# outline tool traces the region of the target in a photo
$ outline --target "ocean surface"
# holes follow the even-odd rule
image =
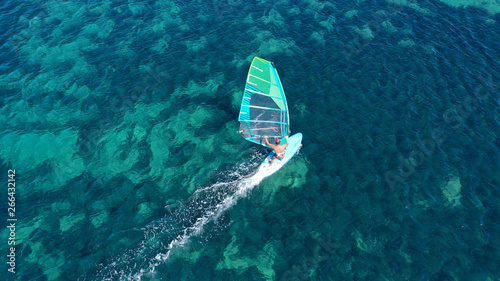
[[[253,1],[224,0],[218,1],[83,1],[69,0],[21,1],[5,0],[0,5],[0,160],[2,237],[0,247],[3,280],[367,280],[500,281],[500,2],[496,1],[431,1],[421,0],[331,1],[301,0]],[[288,99],[292,133],[302,132],[304,136],[301,152],[279,172],[263,180],[253,174],[269,150],[244,140],[237,132],[239,125],[237,119],[248,68],[255,55],[274,62]]]

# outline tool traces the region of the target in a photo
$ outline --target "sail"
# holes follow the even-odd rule
[[[270,142],[274,143],[273,137],[283,137],[289,134],[289,119],[288,108],[285,95],[277,72],[273,63],[255,56],[250,67],[247,78],[239,115],[240,127],[239,133],[247,140],[267,147],[264,137],[266,135],[270,137]]]

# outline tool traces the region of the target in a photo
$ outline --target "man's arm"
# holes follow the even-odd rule
[[[267,145],[274,149],[274,144],[273,146],[270,142],[269,144],[268,137],[267,135],[265,136],[264,137]]]
[[[286,144],[284,145],[285,149],[289,144],[288,140],[288,136],[285,136],[286,140]]]

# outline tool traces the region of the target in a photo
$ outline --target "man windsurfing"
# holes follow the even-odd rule
[[[271,144],[268,140],[268,135],[264,136],[267,145],[273,149],[275,153],[271,159],[270,164],[271,166],[273,162],[276,159],[280,161],[284,158],[285,150],[285,149],[288,145],[288,136],[285,137],[286,141],[286,143],[282,145],[280,144],[282,139],[276,138],[275,139],[276,144],[275,145]]]

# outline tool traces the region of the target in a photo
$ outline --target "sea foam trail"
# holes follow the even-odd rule
[[[235,204],[240,198],[244,197],[247,193],[261,182],[263,178],[257,174],[250,177],[242,179],[236,182],[236,189],[234,193],[226,198],[212,209],[207,211],[204,216],[198,218],[194,225],[185,229],[182,235],[179,236],[169,243],[167,253],[158,253],[155,258],[155,262],[151,263],[147,271],[142,271],[133,275],[134,279],[140,280],[143,273],[146,272],[154,272],[156,267],[161,263],[169,259],[173,250],[186,244],[190,238],[201,233],[206,224],[213,220],[217,220],[221,215]]]
[[[215,221],[249,192],[262,181],[263,177],[257,174],[244,177],[231,182],[221,182],[197,190],[188,201],[186,205],[182,205],[172,216],[158,220],[143,228],[145,237],[141,243],[134,249],[124,254],[115,261],[101,269],[97,277],[101,280],[140,280],[144,277],[154,276],[157,267],[170,259],[174,251],[183,247],[192,237],[200,234],[209,222]],[[166,245],[162,243],[167,241],[171,241]],[[171,236],[173,232],[178,235]]]

